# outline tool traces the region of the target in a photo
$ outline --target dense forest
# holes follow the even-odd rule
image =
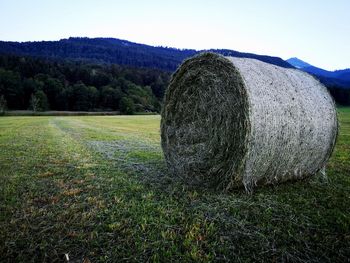
[[[54,61],[49,59],[37,58],[22,56],[0,55],[0,105],[3,109],[5,104],[9,110],[25,110],[29,109],[38,111],[49,110],[90,111],[118,111],[128,114],[135,112],[159,112],[162,98],[170,77],[170,73],[156,69],[134,68],[109,64],[93,64],[81,62],[63,61]]]
[[[349,88],[345,88],[337,86],[329,86],[327,87],[335,101],[338,105],[347,106],[349,106],[350,104],[350,86]]]

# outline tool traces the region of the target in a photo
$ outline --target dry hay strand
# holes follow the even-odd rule
[[[325,87],[310,75],[299,70],[283,68],[253,59],[226,57],[211,53],[203,53],[185,61],[173,75],[165,96],[161,122],[161,138],[164,155],[169,168],[173,174],[189,179],[195,183],[214,185],[223,189],[230,189],[244,185],[248,191],[261,184],[273,184],[289,180],[304,178],[315,174],[324,167],[331,154],[335,144],[338,128],[338,124],[334,102]]]

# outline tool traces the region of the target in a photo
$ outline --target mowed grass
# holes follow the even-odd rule
[[[336,148],[328,166],[328,178],[320,177],[304,181],[257,189],[253,195],[248,195],[242,190],[224,193],[198,186],[191,186],[168,174],[160,149],[159,126],[160,116],[96,116],[64,117],[0,117],[0,262],[65,262],[67,254],[71,262],[117,262],[121,261],[136,262],[210,262],[214,261],[255,262],[348,262],[350,253],[350,108],[339,108],[340,130]]]

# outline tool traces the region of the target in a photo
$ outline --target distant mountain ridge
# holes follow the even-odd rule
[[[301,70],[316,76],[322,82],[327,86],[332,87],[330,86],[334,86],[346,88],[350,88],[350,69],[337,70],[333,71],[328,71],[324,69],[316,67],[302,60],[295,57],[293,58],[287,59],[286,61],[295,67]]]
[[[72,37],[67,39],[62,39],[58,41],[22,42],[12,42],[0,41],[0,54],[5,54],[24,55],[57,59],[61,59],[82,60],[97,63],[106,63],[124,65],[136,67],[151,68],[159,69],[169,71],[174,71],[183,60],[196,54],[205,51],[215,52],[224,55],[228,55],[236,57],[245,57],[257,59],[265,62],[283,67],[289,68],[294,67],[279,57],[260,55],[249,53],[244,53],[232,50],[222,49],[215,49],[198,51],[191,49],[180,49],[165,47],[157,47],[114,38],[80,38]]]
[[[290,64],[299,69],[302,68],[303,68],[307,67],[312,66],[306,62],[299,59],[295,57],[294,57],[292,58],[291,58],[287,60],[286,61]]]

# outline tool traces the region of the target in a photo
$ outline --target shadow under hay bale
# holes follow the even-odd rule
[[[308,177],[323,169],[332,152],[336,139],[338,126],[334,102],[324,86],[311,76],[298,70],[282,68],[253,59],[226,57],[211,53],[203,53],[184,62],[174,74],[166,93],[162,112],[161,129],[162,147],[167,164],[173,174],[225,189],[243,186],[249,191],[258,184],[270,184]]]

